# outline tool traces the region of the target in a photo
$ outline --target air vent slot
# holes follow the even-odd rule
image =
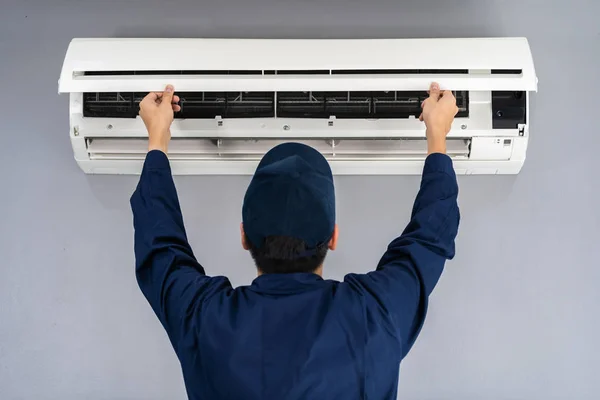
[[[470,72],[465,69],[338,69],[330,71],[334,75],[395,75],[418,74],[436,75],[449,74],[467,74]]]
[[[215,75],[220,76],[233,75],[237,76],[254,75],[263,75],[263,70],[133,70],[129,71],[84,71],[83,76],[153,76],[176,75],[202,75],[213,76]]]
[[[265,70],[263,75],[330,75],[330,70]]]
[[[409,92],[391,91],[387,92],[349,91],[346,92],[179,92],[181,111],[174,114],[176,119],[213,119],[219,116],[223,118],[270,118],[276,116],[280,118],[326,118],[335,117],[341,119],[388,119],[418,117],[421,112],[421,104],[428,96],[426,92]],[[83,117],[99,118],[135,118],[139,111],[139,104],[146,93],[100,93],[83,93]],[[469,97],[466,91],[455,92],[459,109],[458,117],[469,117]]]
[[[520,69],[495,69],[491,70],[492,75],[500,74],[501,75],[521,75],[523,71]]]
[[[405,75],[409,74],[422,75],[465,75],[470,72],[466,69],[321,69],[315,70],[310,70],[134,70],[126,71],[122,70],[104,71],[86,71],[75,73],[76,75],[93,76],[154,76],[177,75],[214,76],[244,76],[267,75]],[[518,70],[496,70],[499,71],[516,71]],[[521,73],[519,69],[516,73]]]

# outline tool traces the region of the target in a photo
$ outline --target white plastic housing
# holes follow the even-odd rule
[[[525,161],[529,132],[527,123],[513,129],[492,129],[492,91],[537,91],[537,79],[528,42],[523,38],[464,39],[275,40],[267,39],[73,39],[66,54],[59,82],[59,92],[70,94],[70,134],[76,160],[85,173],[140,174],[145,152],[145,128],[140,118],[89,118],[83,116],[83,92],[145,92],[162,90],[166,84],[173,84],[178,91],[424,91],[435,80],[445,89],[469,91],[469,118],[456,118],[450,133],[448,148],[458,174],[517,174]],[[327,156],[335,174],[421,174],[426,153],[424,124],[416,119],[316,119],[273,118],[204,119],[175,119],[171,131],[173,139],[169,154],[174,174],[252,174],[261,155],[273,145],[286,141],[301,141],[313,145]],[[410,73],[394,73],[403,70],[468,70],[468,74]],[[263,71],[257,75],[207,75],[203,71]],[[341,70],[391,70],[389,74],[348,74],[331,72]],[[85,75],[91,71],[147,71],[144,75],[111,74],[101,75]],[[291,71],[299,71],[290,75],[269,74],[264,71]],[[309,75],[301,71],[328,70],[329,74]],[[176,74],[180,70],[189,71],[185,76]],[[491,73],[509,69],[511,73]],[[525,103],[529,111],[529,95]]]

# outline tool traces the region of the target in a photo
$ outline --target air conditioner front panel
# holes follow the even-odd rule
[[[390,69],[498,69],[502,70],[521,69],[533,69],[533,63],[526,38],[401,39],[205,39],[133,38],[83,38],[72,40],[65,61],[65,71],[73,72],[96,71],[123,71],[136,70],[157,71],[180,70],[196,71],[201,70],[215,71],[222,70],[305,70],[312,71],[326,69],[346,70],[363,69],[369,70]],[[157,48],[161,50],[160,57],[155,56]]]
[[[444,87],[456,90],[537,90],[537,80],[527,40],[523,38],[475,38],[471,39],[385,39],[359,40],[211,39],[74,39],[69,46],[60,77],[59,92],[66,93],[137,91],[144,92],[162,90],[169,82],[181,91],[293,91],[320,90],[324,91],[347,90],[351,87],[355,90],[427,90],[433,77]],[[477,76],[466,75],[463,71],[480,71]]]

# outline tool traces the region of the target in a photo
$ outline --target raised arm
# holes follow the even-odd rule
[[[150,93],[140,104],[140,114],[149,132],[149,149],[138,185],[131,198],[131,203],[135,233],[134,242],[136,265],[136,276],[141,290],[166,330],[177,354],[180,342],[197,327],[199,307],[204,299],[220,290],[225,290],[231,287],[225,278],[209,278],[202,267],[197,261],[188,242],[175,186],[172,177],[169,161],[166,154],[170,137],[170,125],[173,119],[173,111],[179,111],[178,96],[173,96],[173,87],[167,87],[164,93]]]
[[[446,136],[457,112],[456,101],[451,91],[440,92],[438,84],[433,84],[430,91],[430,97],[424,102],[421,120],[425,121],[427,128],[428,154],[423,171],[421,186],[415,201],[410,222],[400,237],[392,241],[379,263],[376,271],[363,275],[347,275],[346,280],[363,292],[368,302],[367,309],[377,321],[384,322],[398,339],[400,359],[407,354],[419,333],[425,318],[429,296],[434,288],[442,272],[446,260],[453,258],[455,251],[454,241],[457,234],[460,216],[457,202],[458,188],[451,160],[446,154]]]

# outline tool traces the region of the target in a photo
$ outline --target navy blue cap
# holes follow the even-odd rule
[[[303,240],[309,250],[329,241],[333,233],[335,222],[335,197],[333,179],[330,166],[322,154],[312,147],[298,143],[285,143],[275,147],[265,154],[258,166],[245,195],[242,211],[244,230],[248,240],[256,247],[261,247],[267,236],[287,236]]]

